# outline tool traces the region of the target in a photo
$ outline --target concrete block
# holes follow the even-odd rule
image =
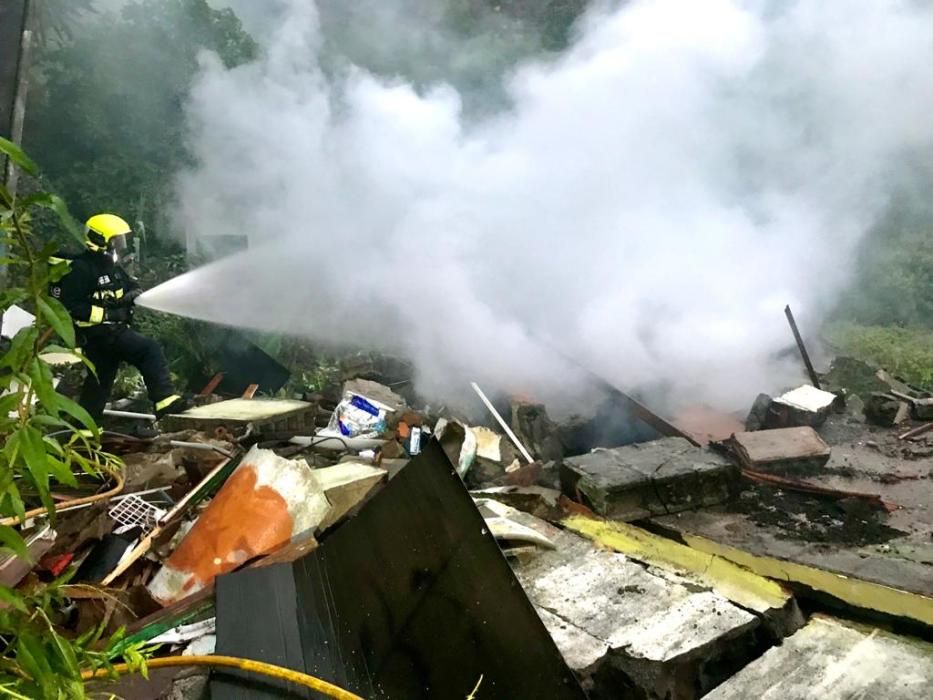
[[[740,462],[745,468],[772,473],[781,474],[816,469],[824,466],[830,457],[831,449],[811,427],[788,428],[741,433],[737,433],[730,441],[730,445]]]
[[[562,531],[553,539],[558,549],[539,554],[532,560],[517,567],[515,572],[569,665],[584,676],[606,665],[622,672],[642,692],[638,697],[661,698],[668,697],[691,698],[708,689],[720,659],[746,644],[758,631],[761,619],[706,588],[673,574],[646,568],[623,555],[600,548],[570,532]]]
[[[917,420],[926,421],[933,420],[933,399],[929,398],[917,399],[913,401],[913,418]]]
[[[582,496],[597,513],[617,520],[633,520],[660,514],[671,513],[720,502],[727,499],[736,482],[735,469],[728,460],[711,451],[696,447],[683,438],[673,437],[606,450],[601,449],[582,456],[565,459],[560,466],[562,490],[570,497]]]
[[[832,411],[837,399],[835,394],[818,389],[810,385],[803,385],[778,397],[773,400],[770,410],[772,417],[767,427],[791,427],[806,426],[817,427],[823,424],[828,416]]]
[[[706,700],[744,700],[748,698],[780,698],[784,700],[801,700],[813,698],[824,700],[840,700],[854,698],[885,698],[889,700],[911,700],[928,696],[933,684],[933,644],[821,616],[815,616],[806,626],[784,641],[782,646],[772,648],[760,658],[705,696]]]

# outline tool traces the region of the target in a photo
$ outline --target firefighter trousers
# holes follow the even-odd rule
[[[158,342],[138,333],[126,326],[121,325],[90,329],[83,334],[82,352],[96,367],[96,376],[88,371],[80,394],[79,403],[96,421],[100,420],[114,383],[120,364],[125,362],[137,368],[143,377],[150,400],[156,404],[174,393],[168,366]]]

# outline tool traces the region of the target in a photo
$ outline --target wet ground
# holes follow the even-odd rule
[[[700,535],[753,552],[804,563],[915,592],[933,596],[933,435],[920,442],[901,441],[896,437],[910,427],[884,428],[868,425],[853,416],[833,415],[818,432],[832,446],[832,458],[823,468],[803,468],[792,476],[823,487],[877,495],[898,507],[889,514],[858,499],[831,500],[747,482],[740,498],[726,505],[656,519],[659,526]]]
[[[757,525],[774,528],[776,537],[818,543],[832,543],[850,545],[880,544],[907,533],[885,525],[886,513],[858,498],[838,500],[813,496],[780,489],[768,485],[754,484],[741,493],[738,500],[728,505],[724,510],[744,514]]]

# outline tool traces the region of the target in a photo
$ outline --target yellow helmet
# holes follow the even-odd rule
[[[113,243],[125,243],[125,236],[131,232],[129,224],[122,218],[113,214],[97,214],[87,220],[85,233],[87,247],[94,251],[104,251]]]

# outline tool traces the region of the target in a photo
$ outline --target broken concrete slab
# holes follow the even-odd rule
[[[558,425],[551,420],[544,405],[519,401],[514,401],[511,406],[511,427],[520,440],[537,460],[558,460],[564,456],[564,449],[558,433]]]
[[[492,430],[484,427],[472,427],[468,429],[476,440],[476,453],[471,467],[464,477],[469,487],[479,487],[498,482],[511,472],[520,468],[524,461],[518,450],[511,442]]]
[[[707,449],[696,447],[684,438],[673,437],[611,449],[598,449],[589,454],[563,460],[560,467],[561,486],[564,493],[573,498],[581,498],[598,514],[618,520],[634,520],[658,514],[670,513],[726,501],[735,489],[738,477],[734,466],[725,458]]]
[[[635,560],[678,576],[686,576],[718,593],[735,604],[760,616],[764,625],[771,633],[773,641],[779,641],[803,625],[804,619],[792,594],[778,583],[750,571],[722,557],[701,551],[627,523],[603,521],[583,516],[573,516],[561,522],[563,526],[590,539],[600,545],[615,550]]]
[[[933,577],[930,572],[928,534],[927,525],[921,540],[904,540],[905,545],[917,541],[920,560],[911,559],[909,551],[886,550],[881,547],[848,547],[839,545],[829,548],[823,543],[792,540],[750,521],[744,515],[713,510],[701,510],[660,517],[651,521],[655,526],[671,532],[692,549],[716,555],[762,576],[797,587],[804,591],[811,590],[830,596],[850,607],[863,609],[892,618],[900,618],[925,625],[933,625]]]
[[[708,694],[706,700],[744,700],[748,698],[774,697],[784,700],[804,700],[810,698],[837,700],[853,698],[886,698],[890,700],[911,700],[928,696],[933,684],[933,645],[922,641],[818,615],[780,646],[768,650],[765,654]]]
[[[165,431],[183,430],[192,428],[204,431],[223,426],[232,431],[245,428],[248,424],[252,424],[254,429],[278,433],[291,432],[296,435],[314,433],[316,405],[302,401],[281,399],[255,399],[233,399],[193,408],[179,414],[169,415],[162,419],[162,426]]]
[[[519,579],[540,614],[567,662],[575,671],[585,675],[609,666],[624,674],[645,698],[693,698],[719,681],[729,662],[717,667],[736,647],[740,648],[755,635],[760,623],[756,616],[699,585],[689,585],[683,580],[650,570],[618,553],[605,550],[570,532],[562,531],[555,538],[556,550],[541,553],[528,562],[515,567]]]
[[[786,474],[817,469],[825,465],[831,454],[831,449],[811,427],[795,427],[740,433],[735,434],[728,444],[744,468],[771,473]]]
[[[313,474],[331,507],[327,515],[318,526],[320,530],[324,530],[337,522],[364,500],[377,484],[386,480],[387,470],[358,462],[345,462],[334,466],[314,470]]]
[[[917,396],[913,392],[907,393],[895,390],[893,390],[888,394],[898,400],[907,403],[910,407],[910,416],[917,420],[933,420],[933,399],[926,395],[922,396]],[[897,418],[902,420],[903,416],[898,414]]]
[[[865,403],[864,412],[866,420],[873,424],[888,427],[902,424],[909,420],[911,415],[911,404],[889,393],[876,392],[869,395]]]
[[[933,420],[933,399],[929,398],[917,399],[913,402],[913,418],[922,421],[928,421]]]

